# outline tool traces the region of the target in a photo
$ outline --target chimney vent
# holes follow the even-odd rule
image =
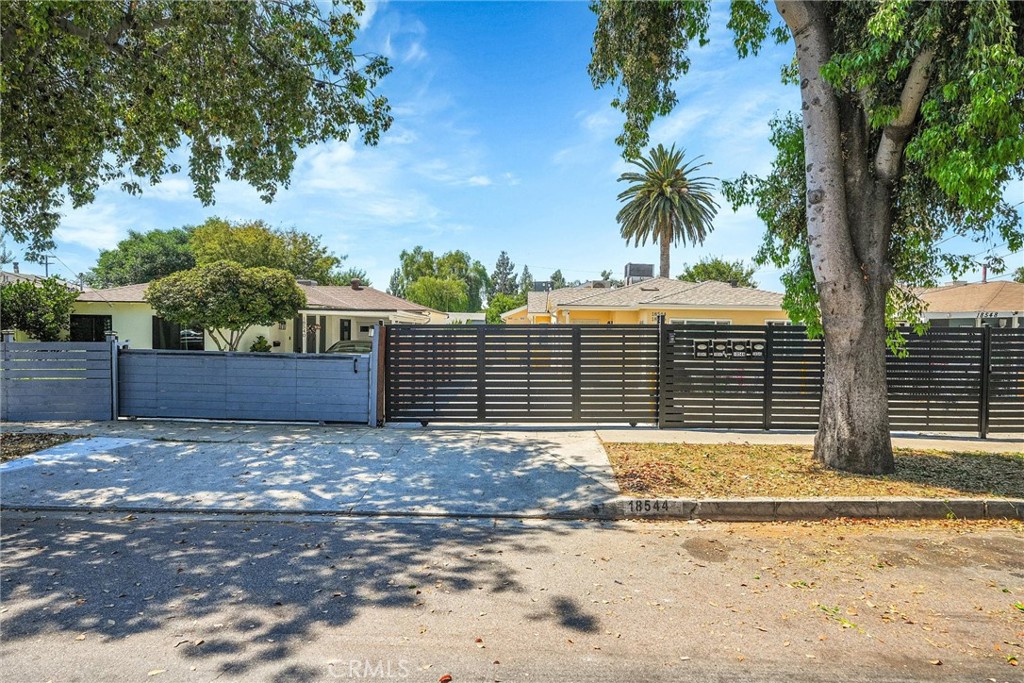
[[[358,278],[351,278],[350,285],[353,290],[362,290],[362,285],[361,280]]]
[[[19,262],[13,262],[13,272],[16,274],[20,273],[19,266]]]
[[[296,279],[297,284],[307,286],[318,286],[318,282],[315,280],[307,279]]]
[[[738,280],[736,279],[730,279],[728,282],[730,286],[734,288],[738,287]]]

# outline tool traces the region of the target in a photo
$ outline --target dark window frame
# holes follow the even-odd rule
[[[69,324],[69,340],[73,342],[98,342],[105,341],[107,332],[112,331],[112,316],[95,314],[71,314]],[[81,334],[84,330],[84,324],[88,319],[89,325],[88,334]]]

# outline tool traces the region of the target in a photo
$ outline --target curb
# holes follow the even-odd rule
[[[954,519],[980,520],[991,519],[1024,520],[1024,499],[982,499],[968,498],[946,499],[906,498],[818,498],[796,499],[753,498],[745,499],[662,499],[622,497],[590,507],[590,511],[596,519],[674,519],[747,522],[788,521],[808,521],[841,518],[899,519],[903,520]]]
[[[762,522],[813,521],[841,518],[918,520],[939,519],[988,520],[1024,520],[1024,499],[836,498],[781,499],[761,498],[737,499],[666,499],[619,497],[570,510],[517,512],[432,512],[369,510],[324,510],[238,509],[217,507],[201,508],[181,508],[137,505],[68,506],[60,505],[0,505],[0,511],[79,513],[114,513],[192,515],[248,515],[290,517],[378,518],[383,517],[468,519],[579,520],[607,521],[645,519],[654,520],[696,520],[734,522]]]

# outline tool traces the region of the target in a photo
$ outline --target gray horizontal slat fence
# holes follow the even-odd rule
[[[366,423],[369,416],[369,356],[325,354],[268,354],[213,352],[134,350],[119,353],[119,412],[121,416]]]
[[[609,423],[654,422],[657,418],[657,372],[658,344],[657,329],[650,326],[575,325],[571,326],[460,326],[436,327],[401,325],[388,328],[386,354],[386,417],[393,422],[429,421],[561,422]]]
[[[4,421],[71,420],[108,420],[113,418],[113,404],[112,345],[106,342],[56,342],[50,343],[28,342],[1,342],[0,347],[0,418]]]
[[[824,355],[822,340],[807,340],[805,328],[798,326],[667,326],[663,328],[661,408],[661,427],[775,429],[816,429],[819,416]],[[922,337],[907,331],[906,357],[887,356],[887,380],[891,429],[898,430],[986,431],[1024,431],[1024,329],[955,328],[931,330]]]

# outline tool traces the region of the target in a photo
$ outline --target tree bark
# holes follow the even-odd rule
[[[778,9],[794,37],[800,74],[806,168],[808,244],[820,301],[824,337],[825,357],[819,428],[815,441],[815,458],[830,468],[873,474],[894,472],[894,466],[889,426],[885,369],[885,301],[892,278],[887,259],[891,220],[891,192],[887,183],[875,179],[867,149],[868,135],[861,108],[851,99],[843,99],[821,76],[821,67],[831,59],[831,27],[821,3],[776,1]]]
[[[662,231],[659,237],[660,256],[659,271],[659,277],[664,278],[670,278],[670,251],[672,244],[672,239],[670,229]]]

